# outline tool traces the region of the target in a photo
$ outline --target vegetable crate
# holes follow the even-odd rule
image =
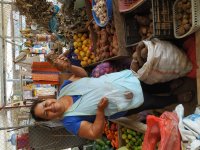
[[[176,0],[173,7],[173,18],[174,32],[174,36],[177,38],[182,38],[187,36],[195,32],[200,29],[200,1],[198,0],[190,0],[184,1],[180,0]]]
[[[152,0],[150,1],[145,1],[141,6],[137,8],[133,11],[129,13],[124,14],[125,35],[126,43],[126,47],[130,47],[135,45],[140,41],[146,39],[154,38],[165,39],[172,39],[174,38],[173,27],[173,12],[172,8],[174,3],[174,0]],[[141,21],[141,23],[145,22],[143,15],[144,16],[148,16],[149,22],[149,24],[140,24]],[[139,18],[134,17],[137,15],[142,16]],[[145,36],[142,35],[145,34]]]
[[[119,147],[126,146],[127,149],[130,150],[141,150],[142,148],[142,143],[144,138],[144,134],[136,131],[132,129],[128,128],[124,126],[119,125]]]

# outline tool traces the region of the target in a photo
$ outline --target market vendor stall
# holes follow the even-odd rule
[[[60,125],[48,131],[42,129],[45,123],[40,126],[31,118],[33,125],[29,128],[30,134],[29,138],[32,148],[38,149],[36,145],[49,147],[49,141],[43,142],[43,138],[37,141],[33,137],[37,135],[33,131],[43,135],[47,132],[51,141],[60,136],[58,143],[63,148],[71,146],[82,146],[87,143],[81,139],[81,143],[71,144],[67,142],[66,146],[61,139],[67,135],[67,139],[79,140],[78,136],[91,139],[87,144],[94,149],[105,149],[146,150],[152,150],[156,147],[160,150],[165,150],[167,146],[174,150],[191,148],[194,141],[198,143],[198,132],[195,127],[192,138],[184,134],[188,127],[193,130],[187,123],[192,118],[183,116],[184,109],[180,106],[174,107],[181,103],[185,108],[186,116],[193,113],[200,115],[195,111],[196,105],[200,105],[200,72],[198,67],[200,63],[200,22],[198,18],[200,5],[198,0],[130,0],[83,0],[70,1],[65,0],[53,2],[45,1],[16,0],[15,5],[19,12],[26,17],[26,27],[20,30],[22,42],[19,53],[13,61],[14,65],[20,66],[20,84],[23,95],[22,102],[35,106],[30,110],[35,119],[60,119],[60,115],[50,118],[49,112],[56,113],[57,107],[61,109],[63,126],[61,124],[61,130],[65,128],[76,136],[70,133],[55,135],[57,127],[60,131]],[[43,106],[44,114],[35,114],[35,109],[41,106],[37,101],[49,102]],[[93,135],[87,125],[97,128]],[[131,82],[129,78],[134,78],[133,89],[129,88]],[[60,101],[67,106],[60,108]],[[59,100],[51,105],[50,100]],[[94,120],[101,114],[102,119]],[[106,99],[101,96],[106,96],[108,100],[108,105]],[[103,138],[97,139],[101,134]],[[155,125],[156,131],[152,132]],[[95,122],[99,122],[100,128]]]

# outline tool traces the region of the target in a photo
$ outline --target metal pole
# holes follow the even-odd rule
[[[2,54],[1,59],[2,57],[1,66],[2,66],[1,73],[1,99],[4,104],[6,104],[6,75],[5,77],[6,70],[5,53],[6,49],[5,44],[6,43],[5,40],[6,39],[2,39],[2,45],[1,56]],[[2,19],[1,21],[2,23],[2,34],[3,38],[5,35],[4,20],[4,9],[3,11],[4,5],[3,0],[1,0],[2,4],[1,2],[1,11],[2,17],[1,15]]]
[[[11,5],[11,11],[10,15],[11,23],[11,40],[14,41],[15,31],[14,25],[14,21],[12,20],[14,20],[13,15],[13,2]],[[13,42],[12,45],[12,61],[13,60],[15,60],[15,42]],[[14,63],[13,62],[13,61],[12,62],[13,70],[13,74],[14,76],[15,67],[16,67]]]

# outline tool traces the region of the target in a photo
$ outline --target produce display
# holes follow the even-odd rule
[[[93,145],[93,150],[114,150],[111,145],[111,143],[106,137],[102,137],[102,139],[99,139],[95,140],[94,144]]]
[[[177,2],[175,6],[176,13],[175,16],[177,28],[177,35],[181,36],[188,32],[191,28],[192,24],[192,19],[191,4],[191,0],[181,0]]]
[[[43,27],[48,30],[48,24],[52,16],[53,12],[53,6],[51,2],[47,2],[46,0],[16,0],[15,4],[17,7],[21,15],[22,15],[26,16],[28,20],[34,20],[37,24],[42,26]]]
[[[73,40],[73,34],[78,32],[85,31],[86,31],[86,24],[88,20],[88,16],[87,16],[85,7],[77,9],[74,9],[75,1],[71,0],[66,0],[68,1],[61,1],[62,5],[61,9],[56,15],[56,16],[58,19],[59,27],[57,32],[59,35],[63,35],[66,39],[71,40]]]
[[[150,38],[152,36],[153,32],[153,24],[152,13],[148,14],[150,15],[137,15],[139,14],[134,15],[134,17],[136,20],[139,26],[139,35],[140,35],[142,40],[145,39]]]
[[[147,60],[148,50],[144,43],[142,42],[140,42],[136,47],[136,49],[132,56],[133,59],[131,65],[131,69],[136,72],[142,67]]]
[[[100,24],[103,24],[101,25],[105,24],[108,19],[107,12],[106,4],[106,0],[93,0],[95,1],[95,5],[94,5],[92,10],[95,12],[97,18],[99,18]]]
[[[112,147],[117,149],[119,146],[118,131],[117,124],[110,122],[107,121],[105,125],[104,132],[108,140],[112,142],[111,143]]]
[[[90,32],[93,31],[97,34],[96,45],[93,46],[96,46],[95,53],[96,57],[96,61],[100,61],[111,57],[119,55],[118,54],[118,49],[119,51],[117,37],[115,30],[114,23],[112,22],[104,27],[106,28],[100,28],[94,21],[93,23],[93,27],[89,26],[88,29]]]
[[[132,150],[141,150],[142,148],[142,144],[144,136],[143,134],[135,131],[134,130],[123,127],[121,129],[121,134],[122,132],[121,136],[123,137],[121,137],[123,141],[122,142],[125,146],[126,144],[127,149]]]
[[[84,33],[77,33],[79,34],[74,34],[73,39],[74,39],[74,43],[73,44],[75,49],[74,52],[78,57],[78,58],[81,62],[81,66],[84,67],[91,64],[96,62],[95,56],[93,52],[92,53],[90,49],[91,45],[91,42],[86,33],[82,34]]]

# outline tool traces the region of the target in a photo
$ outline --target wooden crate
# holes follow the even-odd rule
[[[153,27],[153,31],[152,36],[151,36],[147,39],[153,38],[166,39],[166,40],[170,39],[174,39],[173,26],[173,19],[172,8],[174,1],[175,0],[149,0],[145,2],[140,6],[133,11],[129,13],[125,13],[124,15],[125,37],[124,35],[126,42],[126,47],[130,47],[134,46],[139,42],[142,40],[138,32],[139,30],[139,26],[136,20],[135,18],[134,20],[134,15],[139,14],[139,17],[141,14],[141,16],[149,14],[152,14]]]
[[[119,12],[118,7],[118,2],[116,1],[112,1],[113,3],[113,16],[115,24],[114,25],[115,27],[118,40],[118,44],[119,48],[118,53],[116,56],[111,57],[101,60],[98,62],[94,64],[93,64],[89,66],[93,66],[105,61],[121,59],[129,57],[129,54],[125,46],[125,41],[123,37],[124,37],[124,22],[123,15]],[[98,38],[97,40],[97,35],[92,28],[91,33],[91,39],[93,43],[93,46],[92,51],[96,52],[95,51],[97,46],[96,45]],[[90,3],[86,4],[86,9],[90,9],[86,11],[89,16],[90,16],[89,19],[91,19],[91,7],[87,6]],[[90,20],[90,24],[88,25],[91,29],[93,25],[92,20],[94,19]]]
[[[127,117],[122,117],[116,120],[111,120],[112,122],[117,123],[118,127],[118,135],[119,143],[119,147],[125,146],[125,143],[122,139],[122,135],[121,128],[124,127],[131,129],[137,132],[139,132],[145,134],[147,127],[147,125],[141,122],[139,122],[137,118],[138,118],[137,115],[138,114]]]

